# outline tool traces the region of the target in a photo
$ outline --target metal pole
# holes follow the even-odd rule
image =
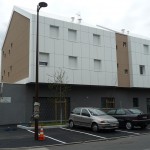
[[[35,93],[35,102],[39,102],[38,96],[39,94],[39,85],[38,81],[39,67],[39,8],[40,10],[39,5],[37,5],[37,30],[36,45],[36,78]],[[34,138],[35,136],[35,140],[38,140],[38,125],[39,119],[37,118],[35,118],[35,134]]]
[[[47,7],[47,3],[43,2],[40,2],[37,6],[37,28],[36,43],[36,75],[35,79],[36,77],[35,90],[35,96],[34,111],[35,127],[35,134],[34,136],[35,140],[38,140],[38,132],[39,116],[39,106],[40,108],[39,99],[39,12],[40,8],[45,7]]]

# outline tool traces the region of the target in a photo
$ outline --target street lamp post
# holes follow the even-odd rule
[[[38,140],[38,129],[39,113],[39,105],[40,107],[38,96],[39,98],[38,94],[39,96],[39,85],[38,81],[39,82],[38,80],[39,76],[38,78],[39,70],[39,12],[40,8],[45,7],[47,7],[48,4],[44,2],[40,2],[37,6],[37,28],[36,43],[36,76],[35,91],[35,96],[34,111],[35,127],[35,137],[34,135],[35,140]]]

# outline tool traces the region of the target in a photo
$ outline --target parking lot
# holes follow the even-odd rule
[[[112,140],[118,138],[128,137],[133,136],[139,136],[143,134],[150,134],[150,128],[144,129],[137,128],[133,130],[117,129],[119,130],[113,131],[105,131],[93,132],[89,129],[85,128],[78,128],[72,129],[65,127],[59,127],[61,128],[56,128],[44,129],[44,133],[46,138],[44,141],[35,141],[34,138],[34,134],[33,130],[29,130],[16,128],[10,128],[8,131],[7,128],[1,128],[0,131],[0,148],[10,148],[21,147],[38,146],[47,145],[66,144],[88,142],[99,140]]]

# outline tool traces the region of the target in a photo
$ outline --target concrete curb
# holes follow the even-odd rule
[[[47,129],[56,128],[67,127],[69,125],[55,125],[53,126],[39,126],[39,128],[42,127],[43,129]],[[17,128],[29,130],[34,130],[34,127],[29,127],[21,125],[17,125]]]

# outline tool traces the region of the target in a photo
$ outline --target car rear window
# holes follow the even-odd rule
[[[90,108],[88,109],[91,115],[96,116],[105,115],[107,114],[99,109],[94,109]]]
[[[141,110],[137,109],[129,109],[130,112],[134,114],[143,114],[143,112]]]
[[[112,115],[114,115],[116,111],[117,110],[111,110],[107,112],[107,114]]]
[[[76,108],[71,112],[74,114],[80,115],[81,109],[82,108]]]

